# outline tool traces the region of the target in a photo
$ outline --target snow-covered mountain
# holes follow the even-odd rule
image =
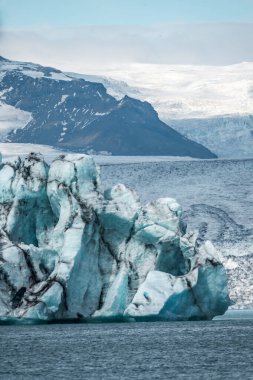
[[[52,145],[59,148],[85,152],[109,152],[114,155],[156,155],[187,156],[201,158],[212,158],[216,156],[203,146],[186,138],[171,128],[159,119],[157,113],[147,101],[141,101],[129,96],[125,96],[119,100],[109,94],[103,84],[89,81],[75,75],[65,74],[58,70],[29,63],[15,62],[0,58],[0,119],[2,138],[9,142],[45,144]],[[124,90],[122,94],[128,92]]]
[[[253,63],[244,63],[227,66],[201,66],[179,65],[135,64],[117,67],[101,72],[104,76],[95,78],[103,83],[110,93],[120,97],[124,91],[128,95],[142,100],[145,99],[153,105],[162,120],[188,137],[206,146],[220,157],[253,157],[253,117]],[[95,80],[91,75],[89,80]]]

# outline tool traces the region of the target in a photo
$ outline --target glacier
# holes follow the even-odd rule
[[[252,158],[253,102],[252,90],[253,86],[253,62],[242,62],[242,63],[223,66],[178,65],[137,63],[108,69],[101,69],[97,76],[87,75],[79,75],[91,81],[103,83],[109,93],[120,99],[125,94],[141,100],[146,100],[150,102],[158,113],[160,119],[186,137],[206,146],[220,158]],[[86,69],[87,74],[95,71]]]
[[[30,319],[44,321],[73,318],[113,318],[120,317],[133,320],[148,318],[168,320],[191,320],[210,319],[225,312],[230,304],[226,274],[219,255],[210,241],[204,241],[198,232],[188,232],[182,218],[182,209],[175,199],[165,197],[142,206],[137,194],[121,183],[101,192],[99,168],[90,156],[73,154],[61,155],[48,165],[41,154],[31,153],[24,158],[10,158],[0,166],[0,317]]]

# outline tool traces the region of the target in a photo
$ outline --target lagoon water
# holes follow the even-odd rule
[[[76,380],[80,379],[95,380],[104,379],[108,380],[135,379],[141,380],[154,379],[249,379],[253,379],[253,319],[247,319],[243,320],[236,319],[232,320],[218,320],[207,322],[178,322],[87,324],[16,326],[0,326],[0,380],[71,379]]]

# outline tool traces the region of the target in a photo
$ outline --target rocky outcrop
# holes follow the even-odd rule
[[[0,315],[45,320],[62,318],[113,317],[123,316],[137,319],[150,316],[169,320],[208,319],[225,312],[229,305],[226,274],[217,254],[210,242],[202,242],[197,233],[186,233],[186,228],[181,218],[182,209],[174,199],[166,198],[142,206],[136,194],[121,183],[101,194],[99,184],[99,170],[90,156],[76,155],[62,156],[53,161],[50,167],[44,162],[43,157],[37,154],[31,154],[23,160],[19,159],[0,165]]]

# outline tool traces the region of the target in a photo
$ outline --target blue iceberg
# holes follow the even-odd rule
[[[79,318],[128,318],[136,320],[144,318],[175,320],[210,319],[225,312],[230,304],[228,293],[226,274],[218,254],[211,243],[198,238],[198,232],[188,233],[182,219],[182,208],[173,198],[164,198],[142,206],[136,193],[121,183],[102,193],[100,189],[99,169],[89,155],[62,155],[55,159],[49,167],[40,154],[31,153],[23,160],[18,158],[0,165],[0,317],[21,318],[44,321]]]

